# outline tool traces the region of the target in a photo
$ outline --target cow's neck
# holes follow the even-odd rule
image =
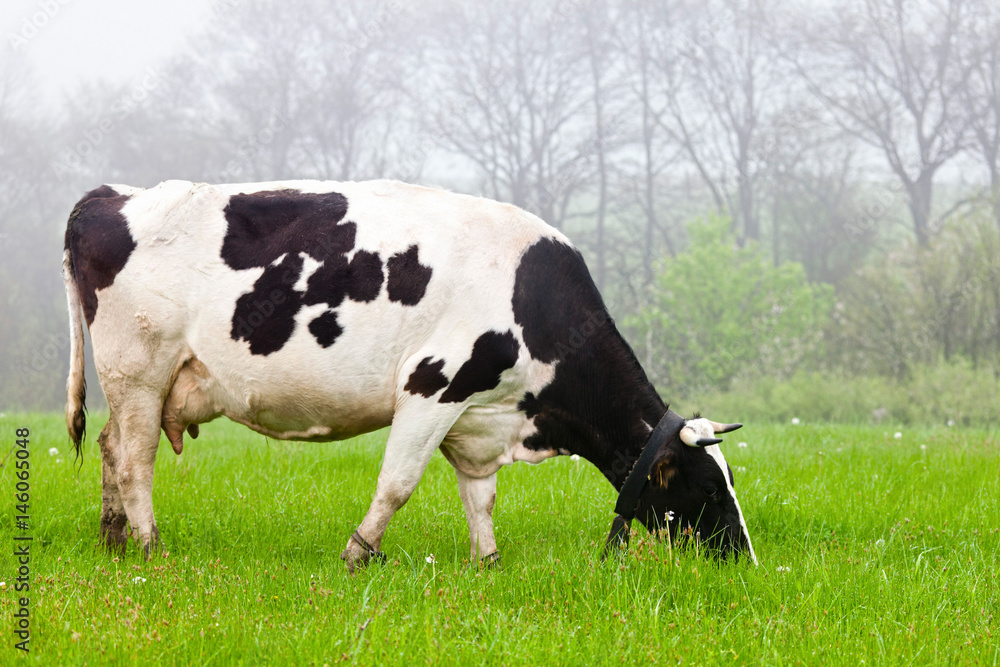
[[[532,417],[538,432],[524,441],[527,447],[537,449],[557,449],[564,453],[574,454],[591,461],[619,491],[628,474],[666,408],[632,351],[609,318],[605,326],[581,346],[565,356],[557,363],[554,380],[535,396],[528,394],[522,404],[528,416]]]

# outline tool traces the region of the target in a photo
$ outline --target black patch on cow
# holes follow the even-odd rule
[[[515,322],[520,325],[527,350],[534,359],[547,363],[556,362],[554,379],[537,393],[526,392],[517,406],[533,421],[538,430],[524,441],[526,447],[537,450],[567,450],[592,461],[619,489],[650,434],[667,409],[630,348],[616,328],[578,250],[554,239],[542,238],[523,252],[516,272],[512,303]]]
[[[307,253],[319,262],[330,256],[348,253],[355,247],[356,224],[348,221],[340,224],[348,209],[347,199],[340,193],[303,193],[293,190],[280,190],[245,194],[232,195],[224,211],[227,222],[227,229],[221,252],[222,259],[234,270],[240,270],[268,266],[284,254]]]
[[[403,389],[414,395],[419,394],[425,397],[430,397],[449,384],[447,377],[441,372],[445,362],[444,360],[433,361],[433,357],[426,357],[420,361],[416,368],[410,375]]]
[[[97,291],[111,286],[119,272],[123,269],[136,245],[129,231],[127,221],[120,210],[131,197],[117,194],[110,186],[104,185],[89,192],[76,204],[68,220],[64,243],[64,248],[69,251],[70,269],[76,281],[88,327],[93,323],[98,305]]]
[[[523,254],[516,273],[512,303],[515,322],[522,326],[525,343],[533,359],[550,363],[583,346],[589,338],[610,320],[602,299],[592,280],[583,258],[576,249],[553,239],[543,238],[527,249]]]
[[[102,185],[85,194],[77,203],[78,206],[92,199],[99,198],[112,198],[120,196],[110,185]]]
[[[420,265],[417,245],[412,245],[404,252],[395,254],[387,261],[388,273],[387,289],[390,300],[409,306],[416,305],[423,297],[432,274],[431,267]]]
[[[370,302],[377,298],[385,281],[382,260],[377,252],[357,250],[349,262],[347,257],[354,249],[357,228],[356,223],[344,220],[348,209],[347,199],[340,193],[303,193],[293,189],[233,195],[224,211],[228,227],[221,251],[222,258],[234,271],[264,267],[265,271],[255,283],[251,292],[240,297],[232,321],[232,338],[250,342],[250,353],[267,355],[282,348],[294,332],[296,312],[304,305],[325,304],[331,309],[312,320],[308,328],[323,348],[332,345],[343,332],[335,310],[347,298],[359,302]],[[304,293],[292,289],[303,268],[302,253],[322,263],[309,278]],[[281,302],[266,303],[267,298],[277,288],[282,294]],[[278,269],[272,263],[283,257]],[[249,321],[250,316],[259,322],[255,325]]]
[[[353,256],[348,269],[348,296],[352,301],[361,302],[371,302],[379,295],[384,278],[381,259],[377,253],[360,250]]]
[[[337,320],[337,313],[334,311],[327,311],[311,321],[308,328],[319,344],[325,348],[330,347],[343,332],[343,328],[339,324]]]
[[[287,255],[280,263],[268,266],[255,284],[252,291],[241,296],[237,301],[232,323],[231,338],[249,341],[251,354],[267,355],[282,348],[294,333],[295,323],[294,317],[302,305],[302,294],[292,288],[298,280],[303,267],[303,259],[298,255]]]
[[[513,367],[516,363],[520,347],[513,333],[509,331],[502,333],[488,330],[475,341],[470,358],[460,367],[447,389],[438,400],[442,403],[457,402],[463,401],[475,393],[492,389],[499,385],[502,371]]]
[[[312,274],[307,282],[307,292],[304,299],[305,304],[327,303],[331,308],[337,307],[348,297],[355,301],[370,302],[378,296],[384,278],[379,254],[366,251],[358,251],[349,263],[344,255],[333,255],[326,258],[323,265]]]

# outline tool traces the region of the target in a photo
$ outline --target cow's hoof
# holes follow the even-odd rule
[[[118,513],[111,510],[105,510],[102,514],[100,526],[100,533],[99,544],[105,547],[112,556],[121,557],[125,554],[128,542],[127,519],[124,513]]]
[[[351,537],[340,557],[345,563],[350,574],[356,574],[357,570],[367,565],[372,560],[382,564],[386,562],[386,554],[370,546],[356,531]]]
[[[123,557],[126,553],[128,542],[128,536],[123,532],[101,531],[98,545],[103,547],[112,557]]]
[[[143,539],[138,535],[136,537],[138,547],[143,556],[144,560],[148,561],[152,560],[153,555],[157,553],[162,553],[162,543],[160,539],[158,530],[154,523],[150,534],[147,538]]]
[[[479,562],[482,569],[499,570],[502,568],[501,555],[499,551],[497,551],[481,558]]]
[[[352,552],[349,544],[348,546],[340,555],[341,560],[345,561],[349,574],[353,575],[357,573],[358,569],[362,567],[366,564],[369,557],[367,553],[356,554]]]

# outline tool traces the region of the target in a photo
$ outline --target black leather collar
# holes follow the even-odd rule
[[[628,545],[630,525],[635,513],[641,494],[649,480],[651,466],[656,455],[662,445],[678,434],[686,420],[668,409],[652,432],[644,447],[622,487],[615,508],[616,514],[602,559],[606,558],[611,546]]]

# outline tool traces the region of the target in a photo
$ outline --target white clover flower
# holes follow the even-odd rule
[[[800,422],[799,418],[795,417],[791,420],[792,425],[798,425],[801,423]]]
[[[737,468],[737,472],[741,473],[745,473],[746,471],[747,470],[745,466],[738,466]]]
[[[921,450],[924,451],[927,449],[927,445],[925,444],[921,444],[920,447]]]
[[[145,580],[147,579],[140,576],[136,576],[133,580],[134,585],[135,584],[139,584],[144,583],[148,580]]]
[[[778,566],[775,571],[782,572],[790,572],[792,568],[785,566]]]
[[[425,561],[430,564],[432,564],[436,563],[436,559],[433,553],[431,554],[425,558]]]
[[[580,460],[581,457],[577,454],[574,454],[570,456],[570,459],[575,462]]]
[[[894,433],[894,439],[898,440],[902,438],[902,433],[898,431]]]
[[[51,456],[55,456],[59,454],[59,450],[57,448],[53,447],[48,450],[49,455]]]
[[[747,443],[743,441],[742,441],[738,443],[738,448],[747,448]]]
[[[948,419],[947,422],[947,426],[951,427],[954,426],[955,422],[953,419]]]

